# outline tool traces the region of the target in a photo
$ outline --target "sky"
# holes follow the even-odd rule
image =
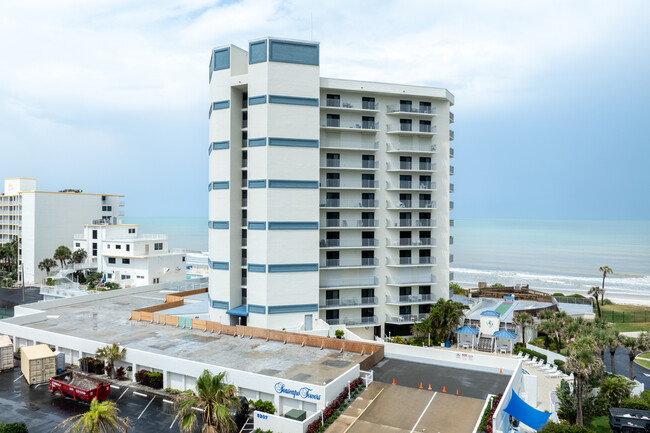
[[[247,49],[248,40],[269,36],[321,41],[321,76],[445,87],[456,96],[454,132],[454,218],[595,219],[650,219],[650,2],[646,1],[404,1],[322,1],[94,0],[0,2],[0,177],[37,177],[39,190],[79,188],[87,192],[124,194],[128,216],[207,217],[208,65],[212,48],[231,43]]]

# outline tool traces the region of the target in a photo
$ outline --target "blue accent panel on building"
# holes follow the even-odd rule
[[[309,189],[318,189],[319,185],[319,181],[299,180],[289,180],[269,179],[268,183],[270,188],[286,188]]]
[[[251,188],[266,188],[266,179],[261,179],[263,180],[249,180],[248,183],[248,187]]]
[[[269,103],[284,104],[294,105],[309,106],[313,106],[318,107],[319,103],[318,98],[295,97],[291,96],[269,95]]]
[[[266,146],[266,138],[264,137],[260,138],[258,138],[248,139],[248,147],[257,147]]]
[[[319,66],[319,45],[316,44],[277,40],[270,40],[269,53],[269,61],[280,62],[293,63]]]
[[[255,264],[249,263],[248,266],[248,272],[266,273],[266,265],[264,264]]]
[[[248,304],[248,309],[249,313],[264,314],[266,314],[266,307],[262,305],[260,305]]]
[[[259,96],[249,97],[248,104],[251,105],[265,104],[267,101],[267,96],[265,95],[261,95]]]
[[[216,181],[211,183],[211,188],[212,190],[223,189],[228,189],[229,187],[229,181]]]
[[[229,147],[229,141],[220,141],[218,142],[213,142],[211,148],[213,150],[228,149]]]
[[[213,110],[226,109],[230,107],[230,101],[228,100],[224,100],[226,101],[221,101],[213,102],[212,107]]]
[[[318,222],[268,222],[269,230],[318,230],[319,224]]]
[[[249,64],[264,62],[267,60],[267,40],[258,41],[249,43]]]
[[[229,268],[229,263],[227,262],[214,261],[210,261],[210,267],[211,269],[220,270],[228,270]]]
[[[310,312],[314,312],[318,311],[318,304],[297,304],[295,305],[286,305],[272,306],[268,306],[268,314],[274,314],[295,313]]]
[[[210,222],[209,223],[209,227],[213,229],[228,229],[229,227],[229,221],[212,221]]]
[[[180,317],[179,315],[178,320],[178,327],[181,328],[191,328],[192,324],[192,318],[188,317]]]
[[[213,71],[221,70],[230,68],[230,47],[221,49],[213,51]]]
[[[311,272],[318,271],[318,263],[306,263],[302,264],[268,264],[268,273],[291,272]]]
[[[212,300],[212,308],[219,309],[229,310],[229,303],[226,301],[222,301]]]
[[[248,224],[248,229],[253,230],[266,230],[266,222],[261,222],[249,221]]]
[[[315,139],[303,139],[287,138],[269,137],[269,146],[277,146],[296,147],[319,148],[319,140]]]

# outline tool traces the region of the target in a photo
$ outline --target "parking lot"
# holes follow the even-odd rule
[[[89,403],[62,396],[57,393],[53,395],[49,392],[47,383],[39,385],[29,386],[22,376],[19,367],[0,373],[0,421],[5,423],[20,422],[26,423],[30,433],[50,432],[57,424],[67,418],[88,411]],[[126,386],[113,386],[108,400],[117,402],[120,417],[127,417],[133,426],[132,431],[145,432],[178,431],[171,404],[167,403],[163,397],[146,392],[136,391]]]

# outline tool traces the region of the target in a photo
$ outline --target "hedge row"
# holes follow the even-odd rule
[[[533,357],[537,357],[538,359],[542,359],[547,362],[547,355],[543,354],[527,348],[519,343],[515,346],[515,353],[519,353],[520,351],[526,354],[530,355],[531,359]]]

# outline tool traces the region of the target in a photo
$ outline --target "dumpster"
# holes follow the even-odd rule
[[[96,379],[81,373],[71,371],[67,371],[62,374],[49,378],[49,389],[51,393],[59,392],[63,395],[67,395],[76,400],[79,399],[91,402],[95,397],[100,401],[105,400],[109,395],[111,387],[110,383]]]

